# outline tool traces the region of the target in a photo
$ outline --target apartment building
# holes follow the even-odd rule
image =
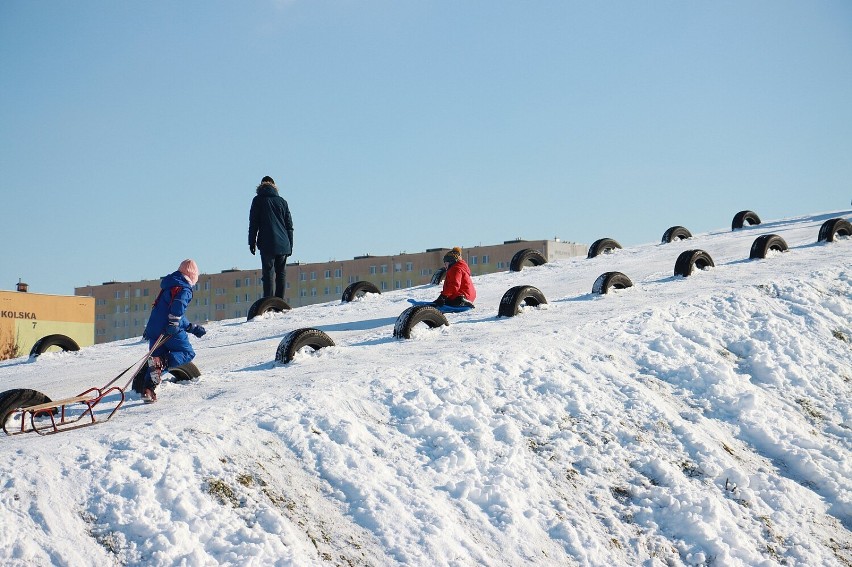
[[[442,258],[449,248],[441,247],[420,252],[381,256],[365,255],[346,260],[311,263],[291,263],[287,265],[285,301],[294,308],[306,305],[340,300],[344,290],[349,284],[359,281],[370,281],[383,292],[429,284],[435,271],[442,267]],[[101,285],[75,288],[75,295],[95,298],[95,344],[141,336],[152,304],[159,292],[161,275],[155,279],[132,282],[105,282]],[[261,270],[242,270],[234,268],[211,274],[201,274],[194,290],[193,300],[186,313],[188,320],[198,323],[244,318],[252,304],[262,297]],[[549,261],[587,255],[587,245],[555,240],[525,240],[517,239],[494,245],[476,246],[463,249],[464,257],[474,276],[508,270],[512,258],[516,252],[529,248],[537,250]]]

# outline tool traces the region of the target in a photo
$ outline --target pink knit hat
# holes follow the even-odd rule
[[[188,281],[191,285],[195,285],[198,281],[199,271],[198,267],[195,261],[191,259],[187,259],[180,263],[178,271],[185,276]]]

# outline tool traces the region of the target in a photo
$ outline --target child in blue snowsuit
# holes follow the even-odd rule
[[[184,316],[186,309],[193,297],[193,286],[197,283],[199,272],[196,262],[188,258],[181,263],[178,270],[164,277],[161,281],[161,290],[154,303],[143,336],[148,338],[151,349],[161,335],[166,335],[169,339],[152,353],[144,380],[139,384],[134,383],[134,390],[142,394],[142,398],[147,404],[157,400],[155,390],[161,379],[162,372],[189,362],[195,357],[195,352],[189,342],[187,332],[201,338],[206,332],[204,327],[189,322]]]

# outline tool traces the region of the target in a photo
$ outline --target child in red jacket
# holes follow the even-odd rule
[[[469,266],[461,257],[462,252],[460,247],[455,247],[443,257],[446,272],[443,289],[440,295],[433,303],[438,306],[445,305],[458,307],[463,306],[468,306],[472,307],[476,297],[476,292],[471,277]]]

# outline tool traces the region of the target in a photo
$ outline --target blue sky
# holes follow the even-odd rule
[[[625,246],[658,241],[669,225],[684,225],[694,233],[727,227],[736,211],[750,208],[766,220],[850,208],[852,185],[852,1],[639,2],[507,1],[422,2],[365,0],[149,2],[4,0],[0,5],[0,181],[3,199],[0,289],[12,289],[21,277],[33,292],[71,294],[75,286],[161,277],[186,257],[196,258],[203,272],[260,267],[247,248],[247,214],[261,176],[272,175],[291,206],[295,227],[294,260],[306,262],[418,251],[440,246],[491,244],[514,238],[558,238],[585,243],[610,236]]]

